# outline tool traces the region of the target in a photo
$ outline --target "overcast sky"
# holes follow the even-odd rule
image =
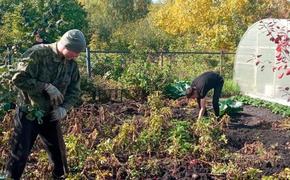
[[[159,2],[159,0],[152,0],[153,3]]]

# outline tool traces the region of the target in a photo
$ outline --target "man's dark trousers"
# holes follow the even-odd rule
[[[8,161],[7,165],[7,169],[8,177],[16,180],[20,179],[24,169],[27,160],[34,143],[38,135],[39,135],[44,144],[47,151],[50,159],[54,166],[53,175],[55,177],[59,177],[64,175],[63,162],[62,163],[61,151],[64,151],[64,147],[60,147],[59,142],[59,137],[57,133],[57,125],[58,121],[50,122],[48,116],[44,117],[42,124],[38,124],[37,120],[32,121],[27,119],[23,113],[22,117],[16,116],[14,120],[15,125],[14,126],[14,131],[12,140],[11,144],[12,148],[10,159]]]

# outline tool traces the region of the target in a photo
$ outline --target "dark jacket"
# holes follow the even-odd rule
[[[193,80],[191,87],[196,87],[198,97],[197,98],[201,99],[205,97],[209,90],[213,89],[222,85],[223,83],[223,78],[218,74],[214,72],[210,71],[202,74]]]
[[[46,112],[52,111],[52,107],[50,104],[50,100],[48,94],[44,91],[44,87],[45,83],[50,83],[56,87],[64,96],[64,101],[61,106],[68,110],[77,102],[80,95],[80,77],[79,70],[77,64],[74,60],[67,60],[62,58],[58,53],[56,47],[56,43],[51,44],[43,44],[34,46],[26,51],[23,55],[22,59],[17,68],[17,72],[12,79],[12,81],[15,85],[21,91],[20,96],[20,105],[28,104],[37,106]]]

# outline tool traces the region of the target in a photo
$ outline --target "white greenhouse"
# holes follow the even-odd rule
[[[290,40],[289,41],[290,33],[290,19],[264,19],[258,22],[257,22],[250,26],[243,36],[238,46],[236,54],[234,70],[234,79],[240,87],[242,93],[249,96],[274,102],[290,106],[290,102],[288,100],[290,97],[290,66],[289,62]]]

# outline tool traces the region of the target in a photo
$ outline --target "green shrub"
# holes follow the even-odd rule
[[[172,82],[174,78],[173,75],[170,70],[170,66],[158,66],[158,64],[156,64],[148,62],[141,61],[137,61],[137,62],[130,64],[129,66],[122,75],[121,77],[121,81],[126,88],[131,88],[133,87],[138,89],[148,95],[149,94],[154,91],[162,91],[166,85]]]
[[[240,89],[237,83],[235,82],[231,79],[225,79],[224,85],[223,87],[222,96],[228,97],[232,96],[237,95],[240,93]]]

